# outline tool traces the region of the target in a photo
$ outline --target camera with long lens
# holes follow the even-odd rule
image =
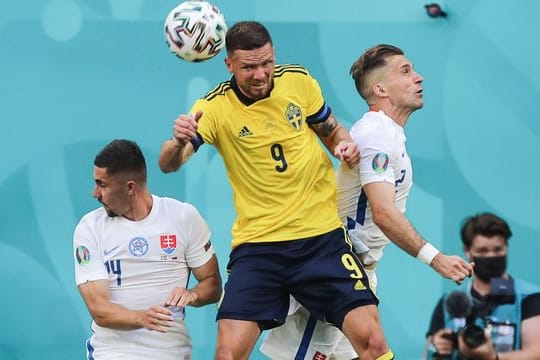
[[[465,343],[469,348],[473,349],[485,343],[487,340],[485,336],[484,329],[477,325],[474,324],[470,325],[459,325],[453,329],[453,332],[446,337],[453,342],[455,347],[457,348],[458,336],[461,335]],[[432,359],[433,360],[451,360],[455,358],[450,354],[446,354],[434,353]]]
[[[450,316],[450,321],[446,326],[452,330],[451,334],[447,336],[447,339],[453,342],[455,348],[457,348],[458,336],[462,335],[466,345],[472,348],[476,347],[484,343],[486,340],[483,329],[477,325],[468,325],[466,320],[471,313],[473,305],[471,300],[467,294],[462,291],[454,291],[447,296],[444,303],[445,308]],[[436,353],[432,356],[434,360],[449,360],[453,359],[452,354],[444,354]]]
[[[492,335],[492,340],[496,351],[501,352],[512,351],[515,347],[515,331],[516,324],[505,322],[501,323],[491,319],[490,314],[497,306],[505,304],[513,304],[516,298],[513,279],[493,278],[490,281],[490,291],[487,296],[487,300],[481,304],[473,306],[472,300],[465,292],[456,290],[449,294],[444,301],[444,306],[450,318],[445,327],[450,328],[454,331],[448,338],[457,346],[457,336],[461,335],[466,345],[472,349],[477,347],[483,344],[487,341],[484,328],[473,323],[472,319],[478,318],[484,320]],[[443,360],[452,359],[452,356],[442,355],[435,353],[433,359]]]
[[[486,338],[484,330],[482,327],[472,324],[474,325],[467,325],[463,327],[460,331],[464,342],[470,348],[475,348],[485,343],[487,339]]]
[[[494,278],[490,278],[490,290],[487,296],[487,302],[483,304],[484,313],[482,314],[488,326],[492,332],[493,342],[497,351],[510,351],[513,349],[514,331],[513,325],[508,323],[498,323],[491,320],[488,315],[495,306],[506,304],[513,304],[516,298],[514,284],[512,279]],[[463,326],[460,332],[466,345],[470,348],[475,348],[483,344],[487,341],[484,330],[485,329],[475,324]],[[470,306],[463,299],[464,294],[450,294],[449,297],[454,296],[452,301],[455,309],[458,304],[458,308],[463,309],[460,314],[468,316],[473,311],[472,302]],[[496,330],[493,334],[494,329],[502,326],[505,328],[499,336]]]

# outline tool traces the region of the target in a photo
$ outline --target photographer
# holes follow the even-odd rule
[[[502,219],[490,213],[483,213],[466,219],[461,229],[461,235],[464,252],[475,264],[475,273],[471,281],[466,284],[466,292],[455,291],[442,297],[438,303],[433,313],[428,333],[428,341],[432,349],[429,359],[515,360],[519,359],[528,360],[540,359],[540,342],[537,337],[540,332],[540,287],[511,276],[506,272],[508,241],[512,234],[508,224]]]

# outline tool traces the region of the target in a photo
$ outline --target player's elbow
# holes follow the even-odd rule
[[[95,323],[100,326],[108,328],[111,324],[110,323],[109,318],[104,312],[97,309],[89,309],[89,311]]]
[[[101,327],[105,327],[105,328],[109,327],[109,323],[105,317],[97,316],[93,315],[93,319],[95,323]]]
[[[376,225],[381,229],[384,229],[387,225],[392,219],[392,209],[388,207],[384,206],[380,206],[372,209],[373,220]]]
[[[180,167],[180,162],[175,163],[169,159],[168,159],[166,155],[162,154],[159,159],[158,162],[159,167],[163,173],[169,173],[177,171]]]
[[[179,169],[179,165],[178,167],[174,167],[169,164],[165,161],[160,159],[158,163],[159,167],[163,173],[169,173],[177,171]]]
[[[88,306],[89,312],[94,322],[98,325],[102,327],[109,328],[113,328],[113,311],[115,310],[110,309],[110,305],[106,303],[95,303]]]
[[[204,305],[209,304],[216,303],[221,299],[222,293],[223,292],[221,279],[219,275],[218,276],[213,278],[212,281],[212,285],[210,293],[207,300]]]
[[[220,286],[216,288],[213,292],[212,296],[210,298],[209,303],[217,303],[221,298],[222,293],[222,289],[221,284]]]

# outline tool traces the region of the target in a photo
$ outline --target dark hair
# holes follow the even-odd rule
[[[461,228],[461,236],[462,242],[466,247],[470,247],[475,236],[480,235],[488,237],[496,236],[498,235],[503,237],[506,245],[508,244],[508,240],[512,235],[510,228],[506,221],[499,217],[491,213],[486,212],[472,216],[466,218]]]
[[[142,183],[146,183],[147,172],[145,159],[139,146],[134,141],[120,139],[116,139],[111,142],[100,151],[95,158],[94,165],[101,168],[106,168],[108,176],[114,176],[119,174],[131,176]]]
[[[226,48],[229,55],[236,50],[251,50],[260,48],[268,43],[272,44],[272,40],[268,31],[261,23],[253,21],[241,21],[233,25],[226,33]]]
[[[386,58],[396,55],[404,55],[404,52],[400,48],[390,45],[384,44],[380,44],[367,49],[353,64],[349,72],[353,79],[358,92],[366,101],[369,96],[370,90],[365,82],[366,76],[374,70],[386,65]]]

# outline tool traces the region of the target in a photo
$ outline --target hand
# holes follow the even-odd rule
[[[454,351],[457,346],[457,344],[454,332],[450,329],[441,329],[432,335],[431,342],[435,348],[438,355],[451,355]]]
[[[442,253],[438,253],[432,261],[430,265],[432,268],[444,277],[454,281],[459,285],[466,278],[472,276],[474,263],[466,263],[463,259],[458,256],[450,255],[446,255]]]
[[[191,291],[182,287],[175,287],[171,292],[165,302],[165,306],[177,306],[184,307],[195,303],[198,298],[197,294],[193,291]]]
[[[173,129],[173,138],[177,141],[178,145],[183,146],[196,137],[196,134],[198,126],[198,120],[202,117],[203,113],[202,111],[198,111],[195,115],[187,115],[183,114],[178,117],[174,122]]]
[[[154,306],[149,309],[145,311],[139,311],[139,316],[138,321],[140,325],[149,330],[163,332],[167,332],[173,323],[173,319],[172,312],[164,307],[158,306]]]
[[[464,355],[466,358],[482,360],[493,360],[497,358],[497,354],[493,345],[489,331],[485,331],[486,342],[475,348],[469,348],[463,339],[463,335],[459,333],[458,340],[458,345],[460,353]]]
[[[338,145],[335,147],[334,152],[335,157],[344,162],[350,167],[348,168],[353,168],[359,164],[360,158],[360,152],[358,147],[356,143],[352,142],[340,141]]]

